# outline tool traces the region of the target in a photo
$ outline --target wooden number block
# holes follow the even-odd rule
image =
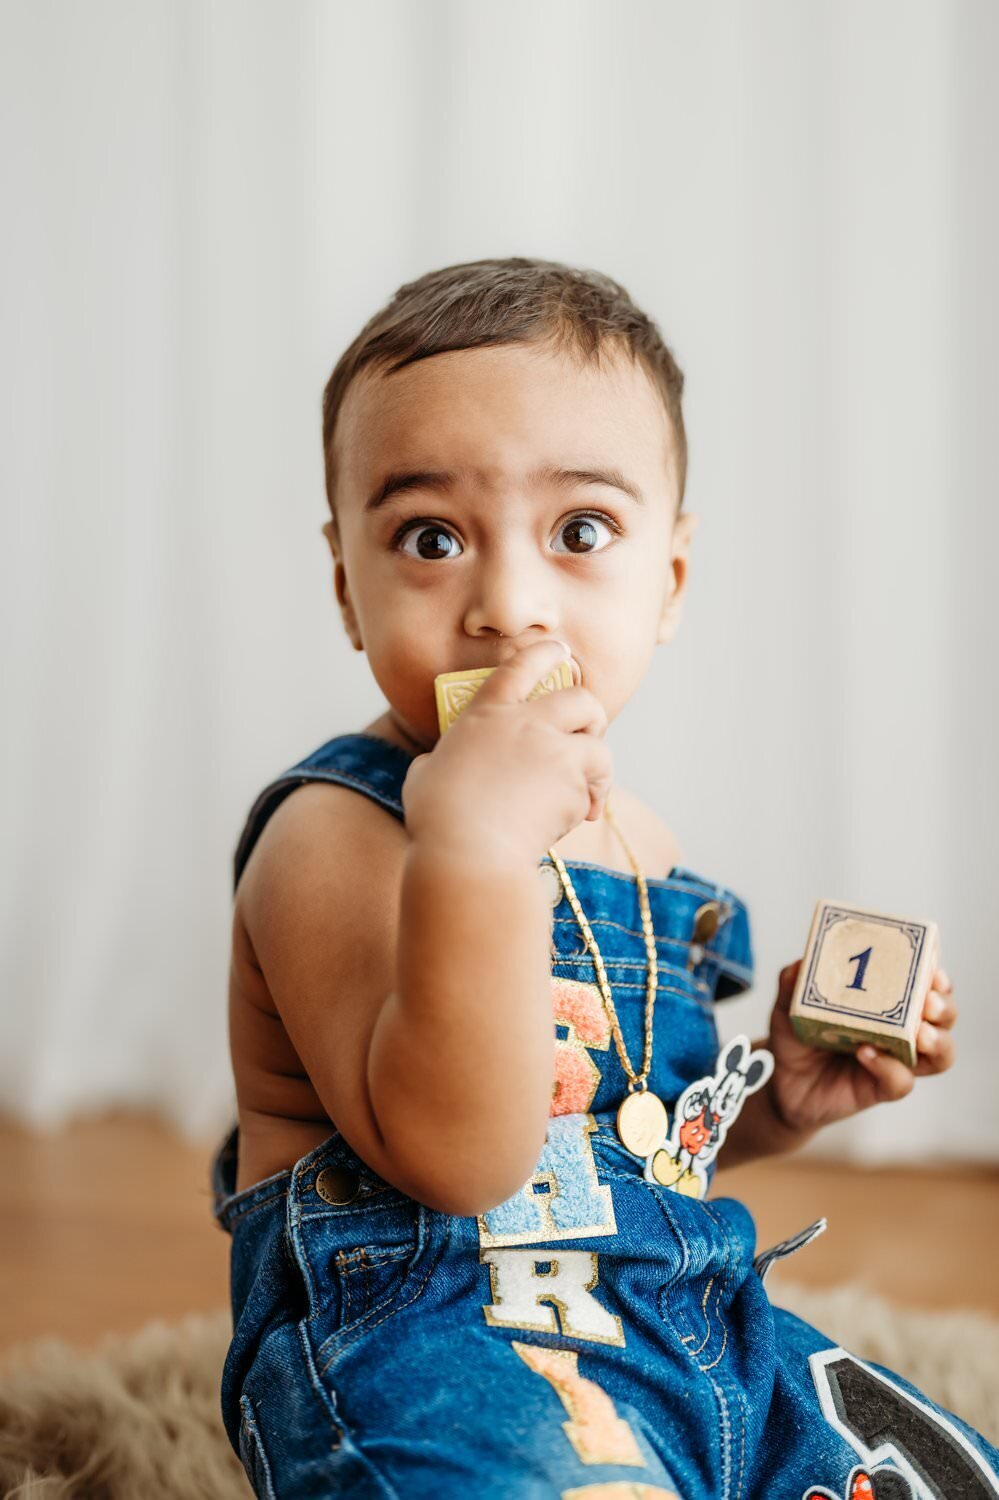
[[[938,959],[939,938],[937,925],[821,899],[816,907],[789,1011],[795,1034],[810,1045],[842,1051],[851,1051],[866,1041],[897,1056],[911,1068],[916,1065],[916,1038],[924,1003]]]
[[[435,693],[439,726],[441,736],[450,727],[474,696],[483,681],[495,670],[495,666],[440,674],[435,679]],[[567,659],[556,664],[555,668],[540,679],[527,696],[532,699],[544,693],[570,687],[573,683],[572,669]]]

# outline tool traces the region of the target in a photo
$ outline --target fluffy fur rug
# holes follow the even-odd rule
[[[247,1500],[251,1492],[224,1434],[218,1407],[219,1374],[229,1336],[228,1313],[222,1311],[209,1317],[192,1317],[173,1327],[154,1323],[133,1336],[106,1338],[95,1352],[80,1353],[52,1339],[11,1351],[0,1364],[0,1493],[8,1500]],[[771,1287],[772,1300],[797,1312],[858,1355],[888,1366],[915,1381],[926,1393],[966,1419],[994,1441],[999,1440],[999,1324],[975,1313],[928,1313],[897,1309],[871,1294],[849,1287],[819,1293],[776,1282]]]

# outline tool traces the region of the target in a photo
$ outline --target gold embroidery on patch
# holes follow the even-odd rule
[[[493,1249],[480,1252],[480,1261],[489,1267],[491,1304],[482,1306],[486,1322],[491,1326],[575,1337],[584,1341],[625,1347],[625,1335],[620,1317],[610,1313],[592,1293],[599,1280],[598,1252],[561,1250],[556,1254],[537,1250]],[[538,1264],[549,1266],[548,1271],[538,1271]]]
[[[555,1068],[550,1115],[587,1112],[594,1098],[601,1079],[600,1069],[591,1055],[591,1049],[607,1052],[611,1037],[609,1018],[597,983],[552,977],[553,1014],[555,1023],[566,1028],[569,1035],[555,1039]]]
[[[566,1189],[579,1184],[580,1173],[585,1174],[588,1208],[595,1213],[592,1221],[574,1224],[556,1223],[551,1207],[564,1189],[555,1167],[539,1168],[515,1195],[488,1214],[477,1216],[479,1247],[525,1245],[617,1234],[617,1229],[611,1185],[600,1181],[589,1137],[598,1129],[596,1117],[584,1113],[576,1126],[568,1116],[558,1116],[559,1126],[549,1126],[545,1149],[552,1143],[557,1131],[560,1138],[554,1145],[563,1147],[562,1173]],[[527,1197],[531,1212],[539,1217],[527,1228],[503,1232],[489,1229],[488,1217],[501,1221],[505,1210],[523,1210],[520,1200]],[[546,1160],[543,1149],[540,1161]]]
[[[571,1488],[561,1493],[560,1500],[678,1500],[676,1494],[659,1486],[642,1482],[619,1480]]]
[[[644,1467],[645,1463],[633,1431],[626,1420],[618,1416],[612,1397],[595,1381],[579,1373],[577,1352],[547,1348],[514,1340],[511,1345],[529,1367],[551,1383],[571,1419],[562,1424],[567,1437],[581,1461],[587,1464],[618,1464]]]

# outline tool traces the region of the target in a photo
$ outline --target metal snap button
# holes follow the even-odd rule
[[[358,1195],[360,1183],[357,1174],[347,1167],[341,1165],[325,1167],[318,1175],[315,1184],[317,1193],[328,1203],[335,1205],[342,1205],[350,1202]]]
[[[714,936],[720,924],[722,907],[718,901],[712,900],[701,905],[695,913],[692,942],[702,945],[708,943]]]

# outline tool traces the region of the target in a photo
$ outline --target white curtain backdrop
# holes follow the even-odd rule
[[[341,633],[323,537],[320,392],[339,351],[400,283],[436,266],[491,255],[536,254],[607,270],[658,320],[684,371],[691,456],[688,508],[700,513],[684,627],[610,732],[618,780],[652,802],[677,833],[686,863],[743,894],[753,914],[759,978],[750,996],[720,1009],[724,1032],[763,1027],[780,967],[801,954],[815,900],[826,895],[938,921],[961,1012],[957,1066],[906,1100],[828,1132],[824,1147],[873,1159],[999,1157],[996,990],[996,588],[999,512],[996,484],[999,10],[988,0],[756,0],[716,7],[645,0],[310,3],[25,0],[0,7],[0,432],[2,671],[0,1109],[42,1126],[117,1104],[156,1107],[193,1135],[222,1128],[233,1106],[225,1032],[231,854],[247,808],[264,781],[333,734],[359,728],[382,708],[378,688]]]

